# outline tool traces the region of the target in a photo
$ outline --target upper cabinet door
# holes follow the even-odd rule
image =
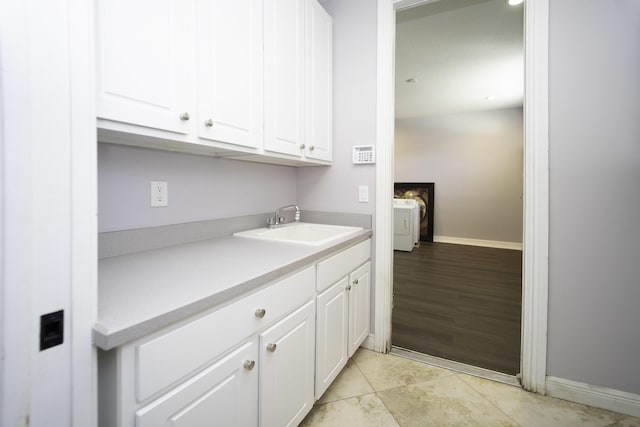
[[[198,133],[200,137],[249,147],[257,148],[262,145],[263,101],[263,0],[200,0],[198,14],[198,36],[199,40],[198,55],[198,100],[199,108]]]
[[[97,115],[101,118],[180,133],[190,133],[195,112],[194,85],[194,26],[195,6],[193,1],[177,0],[96,0],[97,54]]]
[[[265,38],[264,42],[265,114],[265,129],[264,150],[293,155],[303,155],[305,146],[304,117],[304,46],[305,42],[304,25],[304,0],[264,0],[264,30]]]
[[[307,47],[306,65],[307,87],[307,132],[306,157],[321,160],[332,161],[332,97],[333,91],[332,76],[333,72],[332,63],[332,19],[316,0],[308,0],[306,17]]]

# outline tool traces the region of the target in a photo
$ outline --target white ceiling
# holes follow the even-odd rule
[[[524,87],[523,16],[523,5],[509,6],[505,0],[442,0],[397,12],[396,37],[396,118],[405,118],[522,106]],[[410,78],[416,79],[417,83],[405,83]],[[496,97],[492,100],[485,100],[488,96]]]

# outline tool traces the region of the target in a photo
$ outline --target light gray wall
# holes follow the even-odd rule
[[[550,244],[548,374],[554,376],[640,394],[640,210],[640,3],[636,0],[585,0],[578,3],[572,0],[553,0],[550,11]]]
[[[99,231],[104,232],[173,224],[270,212],[278,207],[296,202],[296,173],[293,167],[262,164],[108,144],[99,144],[98,157]],[[169,207],[150,208],[150,184],[151,180],[168,181]]]
[[[522,243],[523,130],[522,123],[522,107],[486,111],[396,120],[395,143],[395,182],[435,182],[434,235],[440,236]]]
[[[333,63],[334,67],[333,80],[334,87],[333,132],[334,139],[333,152],[333,164],[329,167],[309,167],[299,168],[297,172],[297,201],[302,208],[310,210],[374,214],[375,208],[375,165],[353,165],[351,159],[352,145],[375,145],[376,129],[376,37],[377,7],[376,2],[368,0],[326,0],[321,2],[333,19]],[[358,203],[358,185],[369,185],[369,203]]]
[[[302,210],[371,214],[375,225],[375,165],[353,165],[351,152],[354,145],[376,145],[376,104],[377,16],[377,2],[368,0],[319,0],[326,10],[333,18],[333,164],[329,167],[305,167],[297,169],[297,200]],[[371,274],[371,329],[374,333],[375,276]],[[369,187],[369,203],[358,203],[358,188],[361,184]],[[375,257],[372,253],[372,272],[375,271]],[[372,240],[375,242],[375,231]]]

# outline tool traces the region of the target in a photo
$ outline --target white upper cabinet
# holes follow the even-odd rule
[[[333,67],[332,62],[332,19],[316,0],[308,0],[306,28],[307,51],[306,60],[307,90],[307,139],[305,156],[309,158],[328,161],[332,161],[332,115],[333,111],[332,84]]]
[[[304,21],[305,0],[264,0],[264,28],[265,38],[264,45],[265,113],[265,135],[264,146],[265,150],[292,155],[303,155],[305,146],[304,112],[304,52],[305,44]]]
[[[96,0],[96,13],[97,107],[98,117],[115,121],[184,134],[191,132],[195,112],[194,61],[194,1],[174,0]]]
[[[328,162],[332,160],[332,19],[316,0],[265,0],[265,129],[264,150]]]
[[[262,146],[263,106],[263,2],[259,0],[200,0],[198,4],[198,111],[198,137],[254,148],[258,148]]]
[[[290,165],[331,164],[332,153],[332,19],[316,0],[96,0],[97,109],[99,141],[203,154],[211,154],[253,161]]]

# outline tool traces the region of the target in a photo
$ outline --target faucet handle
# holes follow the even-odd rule
[[[301,214],[300,210],[296,210],[295,214],[294,219],[295,222],[299,222],[301,218]]]

